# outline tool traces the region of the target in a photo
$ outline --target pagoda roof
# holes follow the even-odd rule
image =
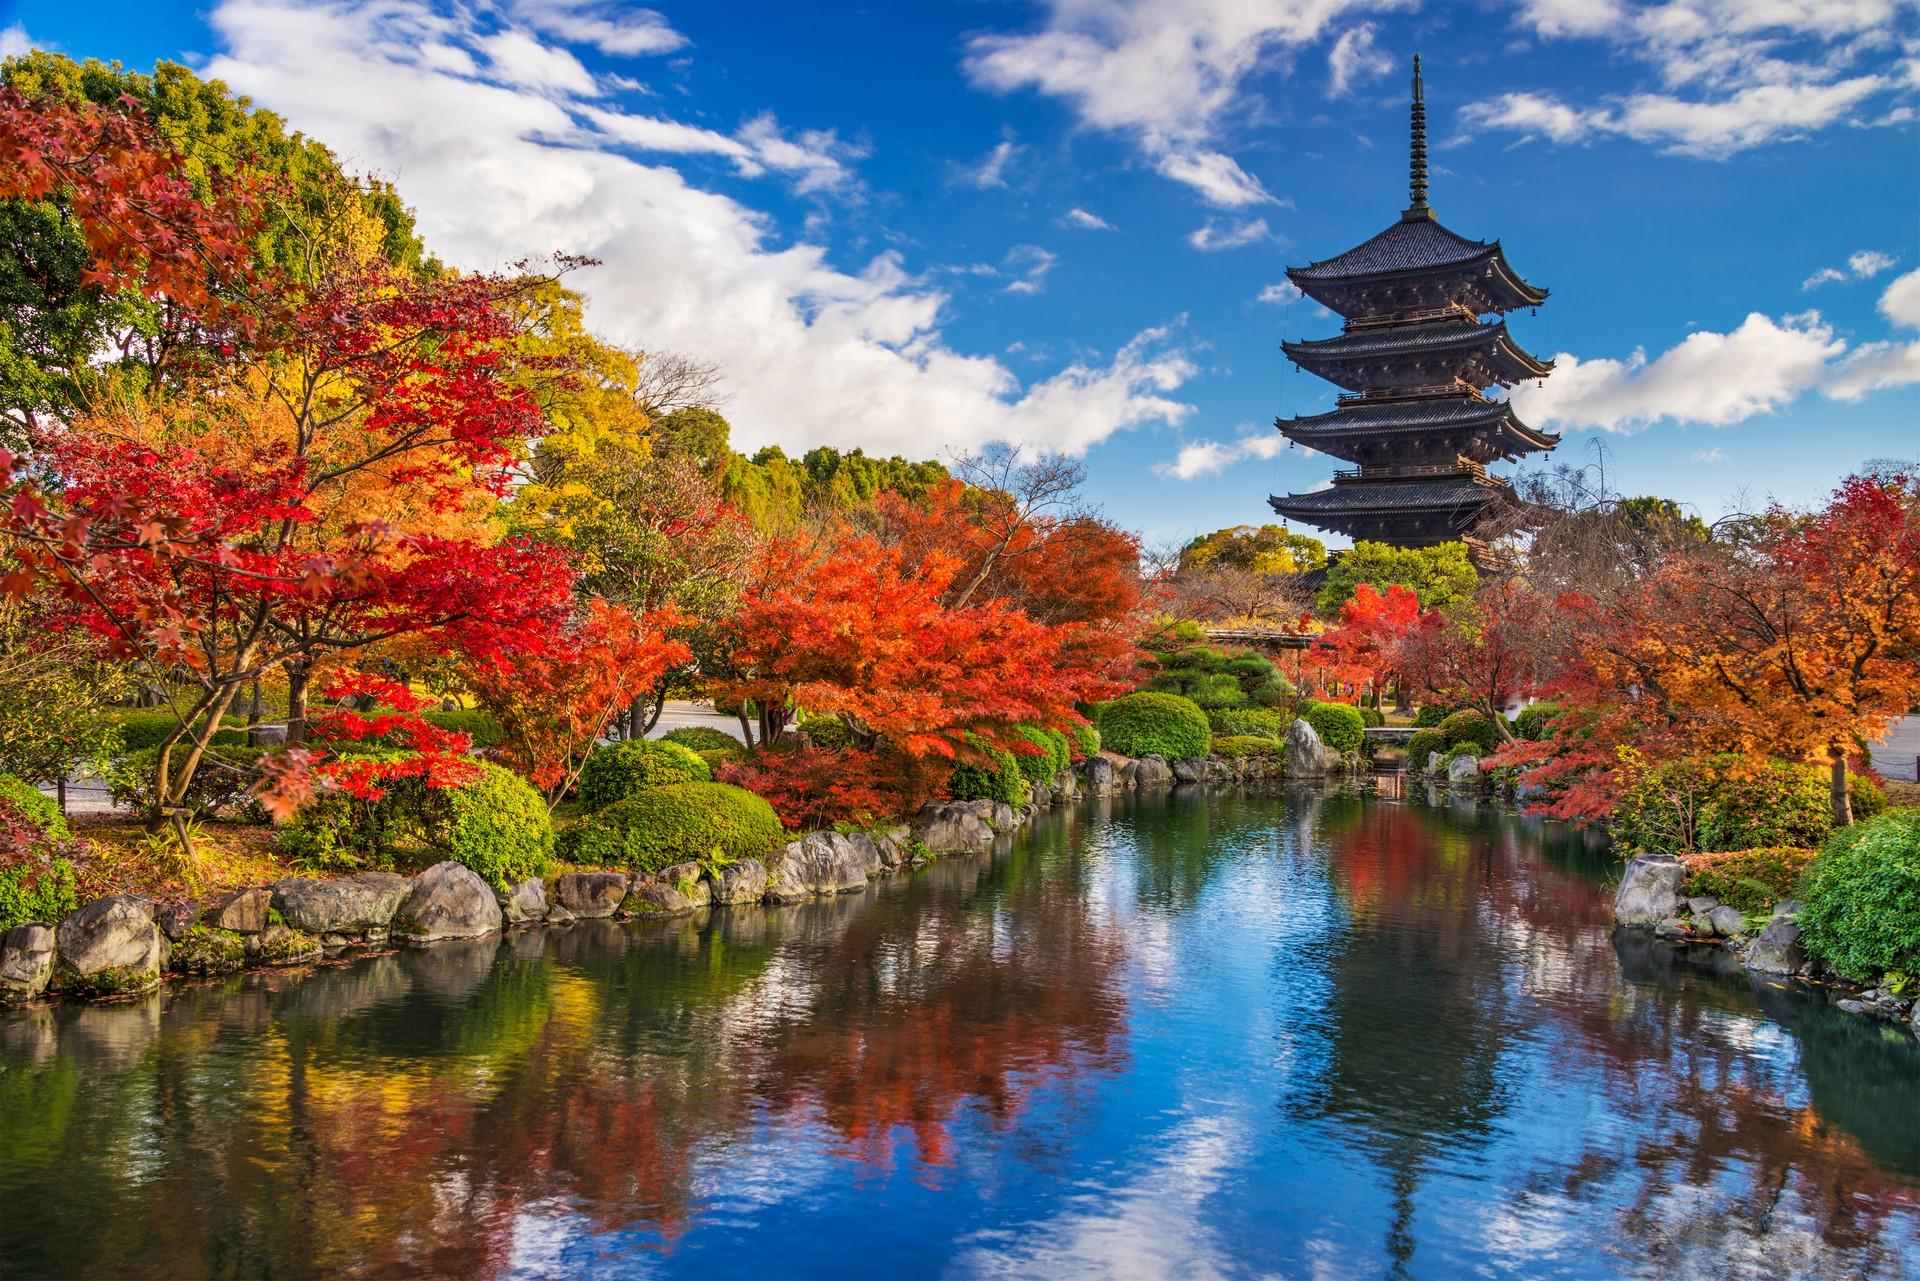
[[[1550,291],[1527,283],[1506,260],[1500,242],[1472,240],[1448,229],[1423,208],[1416,215],[1413,211],[1363,243],[1329,259],[1287,269],[1287,276],[1306,293],[1340,311],[1353,287],[1430,275],[1475,276],[1490,309],[1509,310],[1543,303]]]
[[[1485,432],[1509,435],[1519,442],[1525,451],[1553,449],[1561,439],[1558,435],[1529,427],[1519,419],[1508,402],[1483,400],[1464,395],[1432,398],[1367,401],[1347,404],[1327,413],[1275,421],[1284,434],[1317,448],[1316,442],[1338,437],[1459,432]]]
[[[1305,519],[1368,512],[1401,512],[1424,511],[1466,512],[1502,497],[1508,492],[1504,482],[1465,474],[1435,478],[1337,482],[1327,489],[1270,498],[1270,505],[1281,514]]]
[[[1457,353],[1463,356],[1477,355],[1490,380],[1509,385],[1525,379],[1542,377],[1553,368],[1553,361],[1542,361],[1518,345],[1510,336],[1504,322],[1449,321],[1355,329],[1330,339],[1282,343],[1285,354],[1303,368],[1340,385],[1359,391],[1369,384],[1352,371],[1357,366],[1382,362],[1410,362],[1419,358]]]

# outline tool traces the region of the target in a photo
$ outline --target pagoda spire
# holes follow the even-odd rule
[[[1420,54],[1415,54],[1413,61],[1413,74],[1411,112],[1410,187],[1411,205],[1402,215],[1408,221],[1432,219],[1433,215],[1427,203],[1428,174],[1424,99]]]

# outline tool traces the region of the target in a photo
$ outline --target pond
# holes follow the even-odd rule
[[[1024,1277],[1914,1276],[1920,1271],[1920,1054],[1912,1040],[1805,995],[1611,933],[1604,857],[1564,830],[1473,806],[1301,794],[1129,798],[1057,811],[992,859],[955,859],[829,902],[665,924],[601,923],[174,989],[128,1006],[50,1007],[0,1017],[0,1276]]]

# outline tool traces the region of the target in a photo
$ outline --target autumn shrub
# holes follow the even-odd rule
[[[1012,753],[1017,768],[1028,784],[1047,784],[1070,765],[1071,753],[1066,736],[1058,731],[1035,726],[1020,726],[1017,733],[1038,750],[1036,754]]]
[[[1285,738],[1291,723],[1291,717],[1283,712],[1269,708],[1246,708],[1242,709],[1219,709],[1208,712],[1208,720],[1213,734],[1228,736],[1254,736],[1280,740]]]
[[[844,823],[866,825],[913,811],[933,792],[927,765],[893,752],[792,746],[764,749],[717,767],[718,780],[747,789],[767,801],[788,830],[799,831],[825,829]]]
[[[1793,847],[1769,847],[1746,850],[1694,853],[1683,857],[1688,871],[1687,892],[1695,896],[1711,896],[1751,914],[1766,911],[1782,898],[1790,897],[1817,855],[1816,849]]]
[[[260,759],[275,749],[240,746],[219,746],[208,751],[195,772],[183,801],[198,817],[219,814],[237,806],[250,817],[264,821],[264,816],[247,795],[257,777],[255,769]],[[122,757],[107,771],[106,780],[114,803],[151,813],[157,804],[152,785],[160,749],[150,746]],[[186,758],[187,749],[177,743],[171,756],[176,768]]]
[[[948,779],[947,790],[954,799],[965,800],[985,799],[1016,806],[1024,803],[1028,795],[1028,784],[1021,771],[1017,758],[1010,750],[977,743],[973,749],[978,759],[956,763]]]
[[[786,837],[780,818],[766,800],[739,786],[709,782],[679,782],[644,790],[591,814],[568,832],[564,852],[571,861],[591,866],[620,867],[653,874],[683,861],[725,862],[764,857]]]
[[[1849,826],[1834,834],[1814,861],[1800,887],[1801,909],[1798,920],[1806,947],[1836,973],[1861,982],[1871,982],[1890,970],[1920,975],[1920,810],[1898,809]]]
[[[1070,734],[1070,741],[1075,756],[1079,759],[1088,759],[1098,755],[1101,749],[1101,739],[1100,732],[1096,726],[1090,723],[1074,726]]]
[[[1359,751],[1364,741],[1364,722],[1357,708],[1344,703],[1308,702],[1300,710],[1300,716],[1312,726],[1323,742],[1334,751],[1345,753]]]
[[[53,926],[78,906],[73,855],[79,851],[66,822],[54,802],[18,778],[0,775],[0,931],[31,921]]]
[[[1443,719],[1437,727],[1449,748],[1462,743],[1471,743],[1483,754],[1490,753],[1500,744],[1499,730],[1478,710],[1464,710],[1454,712]]]
[[[445,840],[445,856],[469,868],[494,888],[504,891],[521,880],[545,876],[552,868],[555,836],[547,806],[538,791],[517,773],[487,761],[478,780],[433,795],[434,809],[444,808],[444,815],[428,818]]]
[[[589,755],[581,770],[577,786],[580,803],[588,811],[597,810],[652,788],[687,782],[710,782],[713,775],[708,765],[691,749],[679,743],[662,740],[631,740],[601,746]]]
[[[1547,738],[1554,721],[1561,713],[1560,705],[1549,702],[1534,702],[1521,709],[1514,719],[1514,734],[1521,739],[1531,741],[1541,741]]]
[[[1253,757],[1276,757],[1284,754],[1284,743],[1269,737],[1252,735],[1226,735],[1214,737],[1211,744],[1211,754],[1225,759],[1235,760]]]
[[[1405,750],[1407,768],[1417,771],[1424,771],[1432,754],[1437,752],[1443,754],[1448,750],[1444,736],[1437,726],[1420,729],[1410,736]]]
[[[735,736],[708,726],[689,726],[673,729],[662,735],[658,741],[675,743],[693,750],[697,753],[724,750],[738,751],[743,749],[743,744]]]
[[[1826,775],[1817,767],[1778,761],[1755,764],[1734,756],[1688,759],[1655,766],[1637,766],[1630,760],[1622,770],[1625,784],[1606,825],[1615,842],[1625,848],[1670,853],[1788,847],[1811,848],[1821,845],[1831,831],[1831,806]]]
[[[1202,757],[1208,754],[1211,732],[1205,713],[1191,701],[1177,695],[1154,692],[1137,692],[1112,701],[1101,714],[1100,731],[1104,744],[1116,753],[1131,757],[1158,755],[1170,761]]]

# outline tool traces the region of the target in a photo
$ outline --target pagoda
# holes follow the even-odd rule
[[[1464,539],[1477,556],[1492,517],[1519,509],[1510,484],[1487,474],[1487,464],[1554,448],[1559,437],[1522,423],[1505,400],[1489,400],[1482,391],[1544,377],[1553,366],[1529,353],[1508,333],[1504,315],[1545,301],[1548,291],[1525,282],[1507,263],[1499,243],[1470,240],[1440,225],[1428,204],[1423,88],[1419,56],[1415,56],[1411,113],[1411,204],[1387,230],[1335,257],[1286,271],[1297,288],[1346,320],[1339,337],[1282,344],[1294,364],[1345,389],[1331,412],[1275,421],[1287,439],[1357,465],[1335,473],[1330,487],[1269,499],[1278,515],[1353,537],[1413,547]]]

